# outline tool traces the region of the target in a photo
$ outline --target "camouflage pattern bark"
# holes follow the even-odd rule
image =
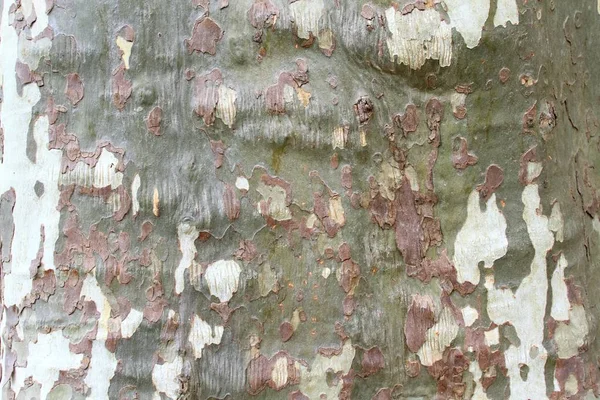
[[[599,297],[600,293],[600,5],[594,0],[377,0],[363,1],[315,0],[163,1],[3,0],[0,4],[0,137],[1,397],[8,399],[508,399],[590,399],[600,397]]]

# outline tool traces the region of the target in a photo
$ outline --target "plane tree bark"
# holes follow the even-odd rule
[[[318,0],[159,1],[3,0],[0,7],[0,143],[1,391],[5,399],[251,399],[589,399],[599,397],[600,238],[599,111],[600,9],[596,1],[514,0],[377,0],[353,2]]]

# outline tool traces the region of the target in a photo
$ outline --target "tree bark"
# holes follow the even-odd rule
[[[600,397],[599,309],[595,301],[600,295],[600,154],[599,84],[600,6],[595,0],[373,0],[366,2],[319,0],[159,1],[3,0],[0,5],[0,139],[1,397],[8,399],[508,399],[590,399]]]

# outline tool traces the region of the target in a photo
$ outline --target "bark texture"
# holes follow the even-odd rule
[[[591,399],[600,397],[600,209],[600,5],[594,0],[385,0],[357,1],[321,0],[119,0],[4,0],[0,2],[0,278],[1,290],[0,397],[7,399],[517,399]]]

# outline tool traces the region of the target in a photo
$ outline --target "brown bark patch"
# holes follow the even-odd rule
[[[468,152],[468,145],[467,140],[463,137],[457,137],[454,141],[453,151],[452,158],[452,163],[454,168],[459,170],[463,170],[470,166],[474,165],[478,162],[478,157]]]
[[[479,191],[480,197],[483,201],[487,201],[492,195],[500,186],[503,182],[504,177],[503,174],[503,170],[497,165],[493,164],[487,167],[486,173],[485,180],[483,184],[477,186],[476,190]]]
[[[286,342],[292,338],[294,331],[294,329],[291,323],[287,321],[286,321],[281,324],[279,328],[280,337],[282,341],[282,342]]]
[[[367,124],[372,117],[374,110],[374,106],[372,100],[367,96],[361,96],[356,102],[353,107],[356,115],[360,124]]]
[[[223,81],[222,75],[220,69],[214,69],[206,74],[199,76],[194,79],[195,85],[194,89],[193,104],[194,110],[197,115],[203,118],[205,124],[209,126],[213,124],[215,120],[216,107],[219,99],[218,90]]]
[[[72,73],[67,75],[67,81],[65,91],[66,96],[73,106],[77,105],[84,97],[84,85],[81,79],[77,73]]]
[[[216,22],[209,17],[205,17],[203,16],[195,21],[194,27],[190,38],[184,41],[188,51],[191,55],[195,51],[212,55],[216,55],[216,44],[222,39],[224,32]]]
[[[499,74],[499,79],[502,84],[506,83],[509,80],[511,72],[509,68],[505,67],[504,67],[500,69]]]
[[[404,177],[402,184],[396,193],[394,205],[396,210],[395,229],[396,243],[398,248],[402,254],[406,264],[416,266],[420,265],[422,258],[422,246],[423,230],[421,226],[421,218],[418,214],[415,205],[415,196],[406,177]]]
[[[418,352],[418,351],[425,342],[425,333],[434,325],[435,315],[433,309],[433,299],[429,296],[422,296],[417,294],[413,296],[412,301],[407,313],[404,329],[407,347],[414,353]]]
[[[382,351],[377,347],[373,347],[364,352],[363,357],[361,363],[362,372],[361,376],[366,377],[370,376],[378,372],[385,367],[385,361]]]
[[[149,113],[146,120],[146,126],[149,132],[153,133],[156,137],[161,135],[162,109],[162,108],[156,105]]]
[[[133,87],[132,82],[125,78],[125,67],[122,63],[113,73],[112,80],[112,96],[113,102],[119,111],[123,110],[127,101],[131,97]]]

